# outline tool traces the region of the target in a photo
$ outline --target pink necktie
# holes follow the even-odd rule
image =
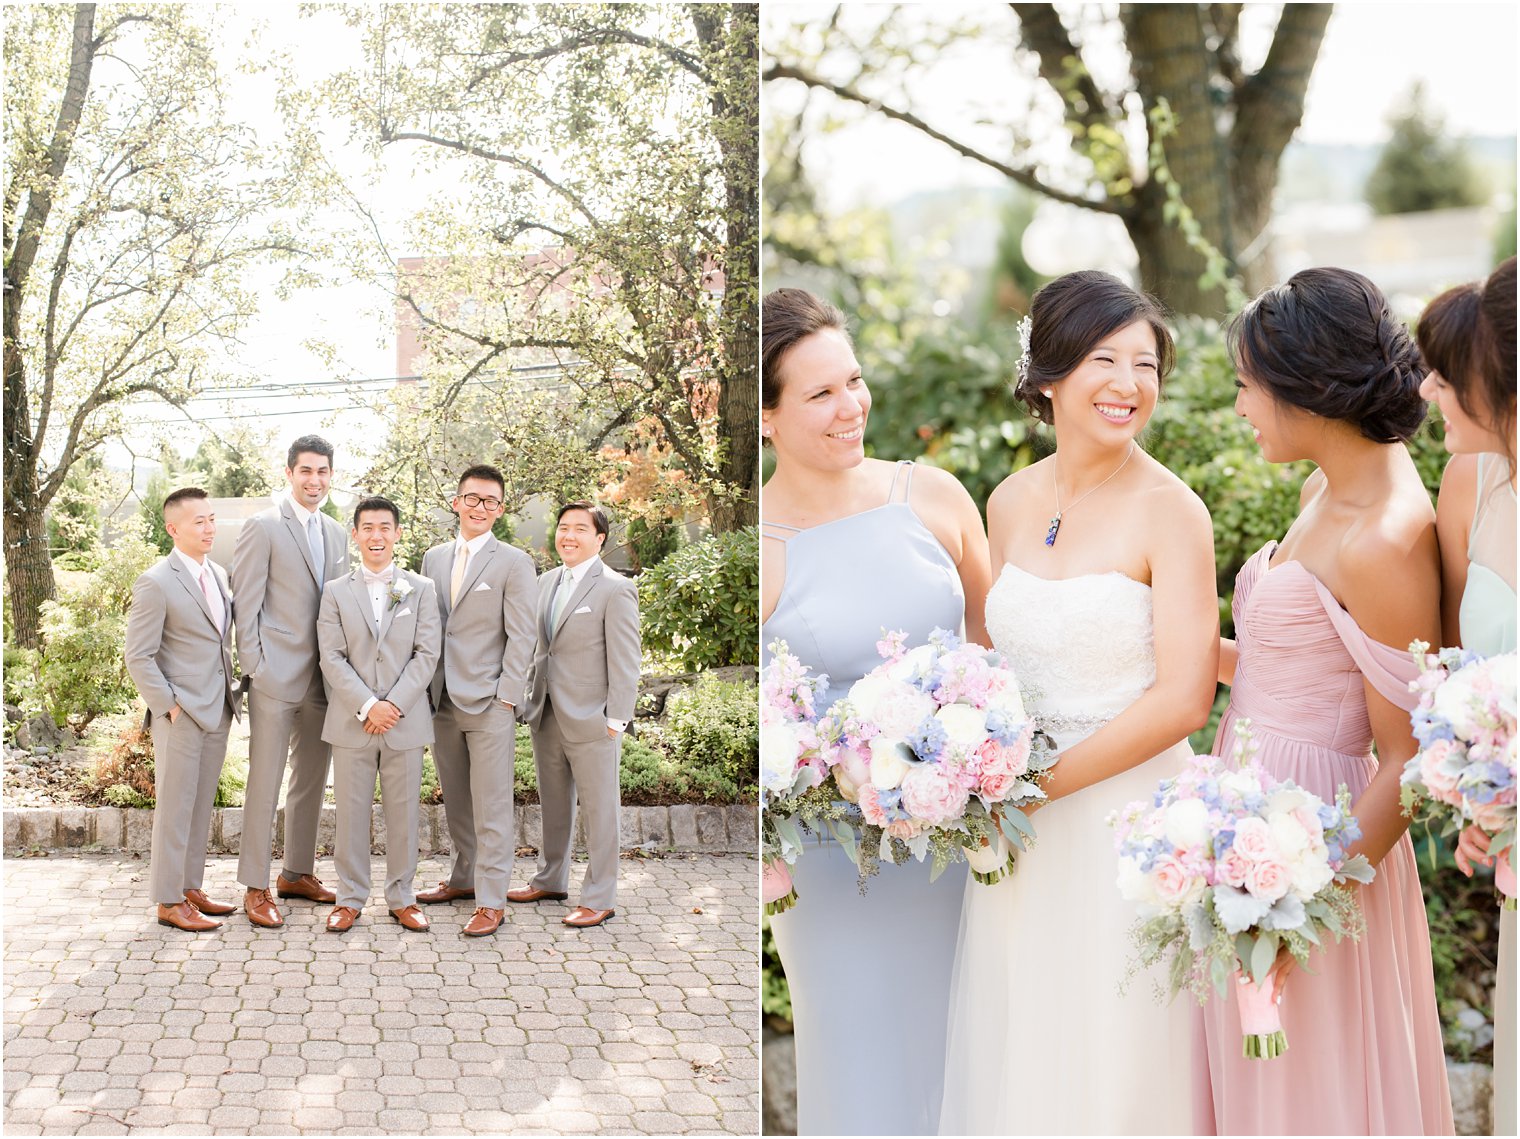
[[[200,577],[201,588],[214,622],[220,633],[223,629],[221,607],[219,603],[220,598],[213,599],[209,581],[210,575],[209,569],[203,567]]]

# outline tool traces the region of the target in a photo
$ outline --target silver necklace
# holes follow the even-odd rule
[[[1044,544],[1048,547],[1054,547],[1064,513],[1072,509],[1110,481],[1122,470],[1132,456],[1135,446],[1133,440],[1123,460],[1107,478],[1083,494],[1063,510],[1060,503],[1057,457],[1052,456],[1053,481],[1056,503],[1056,511],[1050,522]]]

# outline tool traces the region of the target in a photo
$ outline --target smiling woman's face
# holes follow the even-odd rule
[[[783,385],[776,407],[762,410],[762,420],[780,462],[791,462],[822,470],[851,469],[864,460],[863,435],[872,400],[848,339],[840,330],[826,328],[803,337],[782,358],[779,370]]]
[[[1135,438],[1154,412],[1159,394],[1159,362],[1155,332],[1149,323],[1141,319],[1103,336],[1070,374],[1050,385],[1053,419],[1058,435],[1076,432],[1091,435],[1104,442],[1117,443]]]

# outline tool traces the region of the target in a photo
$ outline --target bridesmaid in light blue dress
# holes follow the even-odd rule
[[[1456,286],[1434,299],[1421,316],[1417,337],[1430,371],[1420,391],[1440,406],[1445,422],[1445,445],[1453,456],[1444,473],[1437,506],[1437,525],[1443,560],[1443,645],[1459,645],[1488,656],[1517,650],[1516,577],[1516,259],[1511,256],[1483,285]],[[1494,1011],[1494,1135],[1516,1134],[1515,1048],[1516,911],[1502,909]],[[1473,862],[1491,863],[1482,831],[1469,827],[1458,843],[1457,862],[1471,876]]]
[[[986,645],[983,608],[989,577],[987,544],[979,512],[963,487],[939,469],[864,458],[863,435],[871,402],[839,310],[803,290],[781,289],[766,296],[762,311],[762,434],[775,453],[775,470],[762,495],[762,647],[781,639],[804,664],[829,678],[821,709],[882,661],[875,648],[885,630],[903,630],[910,645],[923,642],[936,627],[959,631]],[[932,1134],[940,1110],[946,1010],[966,869],[959,863],[931,883],[929,863],[885,864],[861,894],[855,867],[837,842],[819,839],[799,857],[791,875],[800,901],[770,922],[790,987],[796,1048],[799,1134]]]

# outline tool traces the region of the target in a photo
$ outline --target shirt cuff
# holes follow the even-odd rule
[[[369,711],[378,702],[378,698],[371,696],[364,704],[356,717],[361,721],[365,720]]]
[[[616,720],[609,718],[607,721],[607,726],[617,732],[622,732],[626,730],[628,723],[626,720]]]

